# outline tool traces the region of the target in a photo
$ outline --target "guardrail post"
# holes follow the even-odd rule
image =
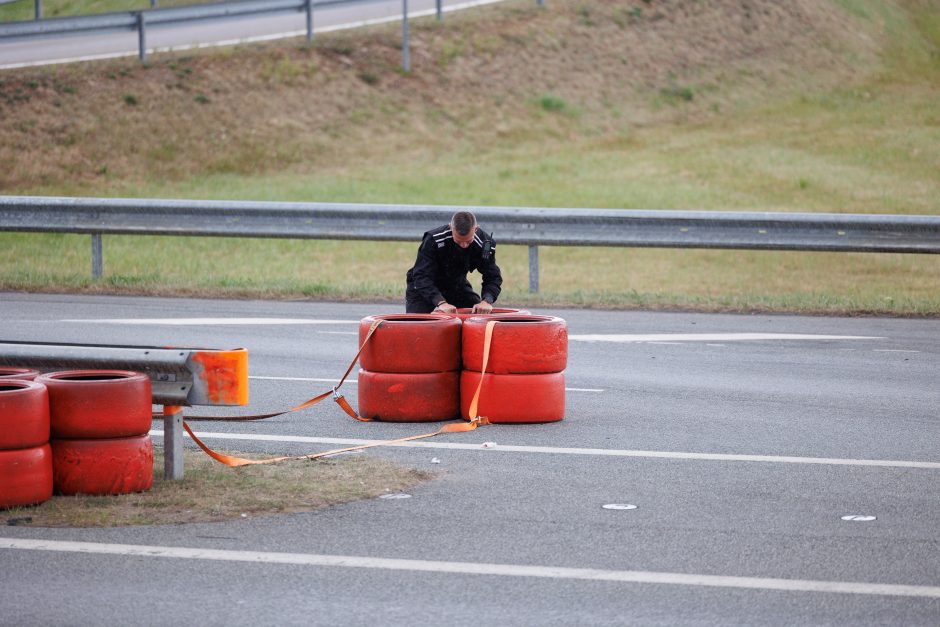
[[[314,40],[314,30],[313,15],[314,9],[313,4],[313,0],[306,0],[305,6],[306,16],[306,36],[308,44]]]
[[[42,20],[42,0],[35,0],[34,5],[34,10],[35,20]]]
[[[151,0],[151,6],[152,8],[156,8],[158,5],[158,0]]]
[[[539,264],[538,245],[529,245],[529,293],[538,293],[539,289]]]
[[[101,278],[103,273],[102,244],[102,233],[91,233],[92,276],[93,279],[97,280]]]
[[[403,19],[402,30],[403,34],[402,47],[403,60],[402,64],[404,72],[410,72],[409,41],[408,7],[408,0],[403,0]]]
[[[144,12],[142,11],[137,14],[137,21],[139,45],[139,59],[141,63],[146,63],[146,39],[145,16]]]
[[[183,408],[178,406],[163,405],[164,433],[163,437],[164,457],[164,478],[168,480],[181,480],[184,476],[184,464],[182,438],[182,426]]]
[[[442,21],[443,17],[442,12],[442,0],[436,0],[436,15],[438,22]]]

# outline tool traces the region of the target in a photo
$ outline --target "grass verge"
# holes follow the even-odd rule
[[[344,456],[333,459],[287,461],[275,464],[232,468],[225,467],[199,451],[185,451],[185,478],[180,481],[163,480],[163,456],[158,448],[155,456],[153,488],[148,492],[109,496],[57,496],[38,506],[0,510],[0,521],[8,525],[39,527],[107,527],[212,522],[308,511],[407,489],[431,478],[430,474],[366,456]]]
[[[815,3],[715,0],[705,3],[558,0],[545,9],[517,0],[413,25],[414,71],[399,73],[399,33],[393,25],[320,36],[312,47],[291,42],[159,57],[146,67],[127,61],[16,71],[0,76],[0,163],[0,191],[23,194],[384,203],[923,214],[940,215],[940,0],[834,0]],[[541,294],[528,295],[526,249],[500,246],[500,262],[506,276],[504,304],[851,314],[940,315],[940,256],[582,248],[542,248]],[[405,272],[414,260],[414,244],[179,238],[105,237],[105,278],[90,281],[87,236],[2,233],[0,237],[0,289],[224,297],[401,300]]]
[[[540,293],[528,294],[528,249],[520,246],[499,246],[498,260],[505,279],[501,305],[554,306],[715,311],[777,311],[803,314],[933,316],[940,314],[940,256],[932,255],[604,248],[542,247],[540,251]],[[89,236],[0,233],[0,289],[137,295],[378,301],[389,302],[390,311],[402,307],[404,272],[413,263],[417,243],[396,243],[125,236],[104,237],[104,277],[98,281],[91,280]],[[479,274],[469,275],[479,289]]]

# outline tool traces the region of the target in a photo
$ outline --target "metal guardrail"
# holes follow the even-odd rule
[[[341,4],[350,4],[361,0],[286,0],[241,0],[239,1],[202,4],[135,11],[105,13],[8,22],[0,22],[0,38],[16,38],[120,30],[133,30],[137,28],[138,15],[144,14],[147,26],[194,21],[201,21],[258,14],[274,14],[306,11],[308,4],[315,8]]]
[[[87,233],[92,235],[93,276],[101,277],[101,234],[121,234],[392,241],[417,241],[425,230],[447,222],[456,210],[473,210],[485,230],[493,232],[498,243],[529,245],[530,291],[538,292],[538,246],[595,246],[863,252],[940,253],[940,216],[698,211],[585,209],[223,201],[0,196],[0,231]]]
[[[147,53],[146,33],[148,27],[161,26],[191,22],[219,20],[254,15],[271,15],[304,12],[306,16],[306,41],[312,41],[314,36],[314,14],[317,9],[368,2],[377,0],[238,0],[233,1],[125,12],[119,12],[41,19],[41,4],[37,2],[37,19],[25,21],[0,22],[0,39],[17,39],[59,35],[125,31],[138,31],[138,56],[142,62],[146,61]],[[403,65],[404,71],[410,71],[408,21],[408,0],[402,0]],[[435,0],[437,20],[442,20],[443,11],[442,0]],[[543,6],[543,0],[537,0],[538,6]]]
[[[182,446],[182,406],[239,406],[248,404],[248,354],[246,349],[221,350],[198,348],[38,343],[0,340],[0,365],[31,368],[44,372],[79,369],[110,369],[129,370],[144,373],[151,378],[153,404],[164,404],[164,472],[167,479],[182,479],[184,474]]]

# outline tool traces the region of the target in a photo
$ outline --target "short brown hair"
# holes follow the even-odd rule
[[[468,211],[459,211],[453,215],[450,226],[461,236],[465,236],[471,233],[475,228],[477,224],[474,214]]]

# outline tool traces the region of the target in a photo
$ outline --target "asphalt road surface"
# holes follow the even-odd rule
[[[149,53],[261,41],[291,37],[306,36],[306,18],[304,12],[270,15],[253,15],[209,21],[151,25],[146,30],[146,40]],[[97,32],[18,39],[0,39],[0,69],[111,58],[137,55],[139,47],[137,30],[124,32]],[[314,32],[319,33],[372,24],[400,21],[402,14],[402,0],[363,0],[354,4],[316,8],[314,15]],[[409,0],[409,17],[434,15],[436,11],[436,0]],[[452,11],[493,3],[501,0],[443,0],[443,11]]]
[[[0,625],[96,624],[669,625],[940,625],[940,320],[928,320],[552,310],[569,322],[566,420],[554,424],[493,426],[404,446],[371,449],[365,453],[438,473],[404,498],[366,500],[309,513],[206,524],[108,529],[42,529],[8,525],[0,535]],[[249,348],[251,406],[237,411],[268,412],[308,398],[332,386],[355,352],[357,322],[366,314],[402,311],[398,305],[0,294],[0,340]],[[356,423],[331,404],[257,423],[200,423],[196,428],[212,446],[258,452],[302,454],[332,448],[339,443],[386,439],[428,431],[427,425]],[[162,423],[154,422],[153,438],[160,444]]]

